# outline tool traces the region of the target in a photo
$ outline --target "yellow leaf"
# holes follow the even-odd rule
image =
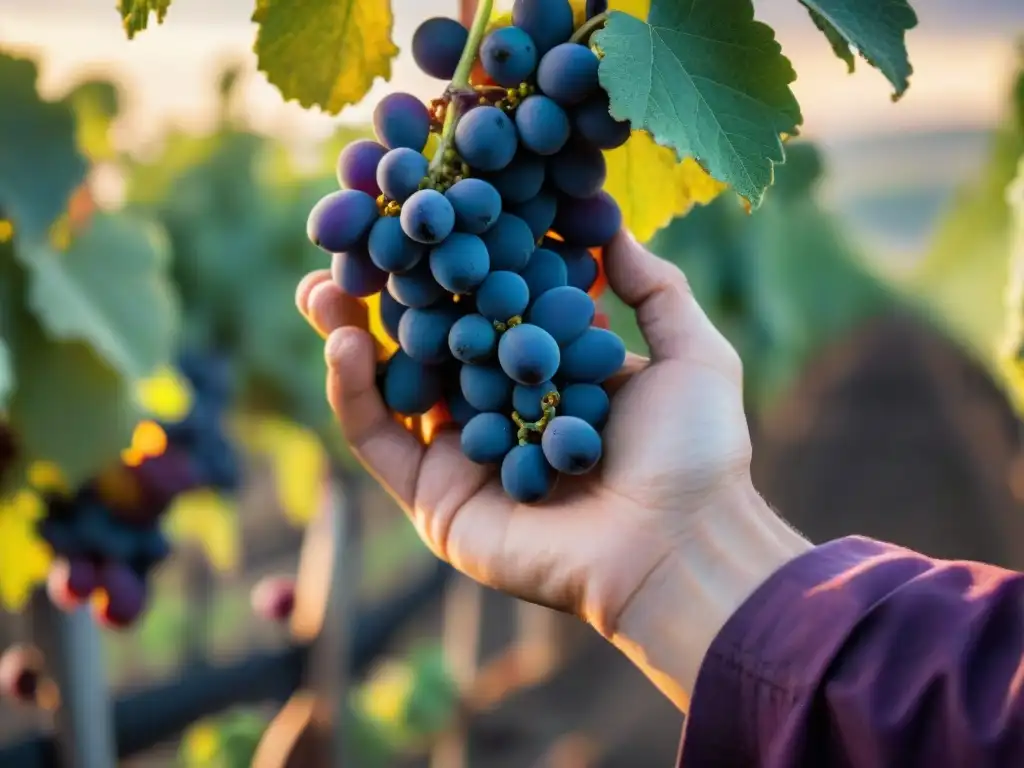
[[[295,525],[304,525],[311,521],[320,507],[328,466],[327,456],[320,441],[314,433],[290,421],[272,417],[246,419],[237,430],[240,441],[248,451],[266,458],[271,463],[279,503],[286,517]]]
[[[408,665],[397,661],[390,661],[380,666],[359,690],[358,701],[365,714],[379,723],[394,724],[403,716],[416,681],[413,671]]]
[[[49,547],[36,533],[36,522],[44,516],[45,509],[41,497],[29,491],[22,491],[9,498],[0,500],[0,604],[10,611],[19,611],[24,607],[34,588],[45,580],[52,561],[52,553]]]
[[[219,756],[221,751],[221,737],[219,729],[212,723],[208,721],[200,721],[187,729],[182,739],[181,750],[182,760],[186,766],[200,768],[209,768]]]
[[[184,418],[192,408],[192,390],[187,380],[176,370],[169,368],[163,368],[152,376],[139,382],[137,386],[136,396],[141,407],[156,419],[169,422],[178,421]]]
[[[728,187],[724,184],[714,180],[690,157],[679,163],[673,150],[658,146],[646,132],[634,131],[629,141],[622,147],[605,153],[608,170],[605,190],[614,197],[622,209],[624,224],[640,242],[645,242],[673,219],[686,213],[696,204],[707,204]]]
[[[1015,229],[1009,256],[1009,274],[1004,300],[1006,316],[1003,336],[997,352],[997,369],[1009,394],[1011,402],[1019,415],[1024,415],[1024,158],[1018,163],[1018,174],[1007,190],[1006,198],[1014,217]]]
[[[383,358],[387,360],[398,349],[398,345],[390,336],[384,327],[381,319],[380,310],[380,295],[376,294],[366,299],[368,311],[369,327],[370,332],[383,349],[384,353]]]
[[[296,99],[303,108],[317,106],[331,114],[338,114],[344,107],[361,101],[378,77],[388,80],[391,76],[391,63],[398,50],[391,38],[393,23],[390,0],[309,0],[299,3],[289,0],[260,0],[253,18],[259,25],[255,47],[259,68],[287,100]]]
[[[198,544],[203,550],[212,566],[219,571],[230,571],[236,567],[239,559],[240,537],[237,513],[234,503],[212,491],[204,489],[179,496],[167,514],[166,533],[176,540]]]

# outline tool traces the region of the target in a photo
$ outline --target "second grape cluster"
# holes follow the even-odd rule
[[[346,293],[363,298],[379,295],[381,325],[399,346],[378,377],[384,400],[391,410],[408,417],[443,407],[461,430],[462,451],[475,463],[498,465],[505,493],[520,503],[537,503],[549,495],[559,474],[582,475],[597,467],[603,452],[601,433],[611,405],[602,384],[621,368],[627,351],[618,335],[594,325],[601,250],[622,228],[620,208],[603,189],[607,170],[603,153],[628,141],[630,124],[614,120],[598,78],[599,56],[584,42],[575,40],[574,14],[568,0],[516,0],[510,25],[489,32],[474,53],[472,78],[466,83],[468,29],[453,19],[433,18],[423,23],[414,35],[412,50],[418,66],[431,77],[454,80],[445,97],[428,107],[407,93],[385,96],[373,115],[377,140],[357,141],[344,149],[337,164],[341,190],[325,197],[313,209],[307,226],[311,241],[333,255],[333,278]],[[442,133],[432,163],[424,153],[432,132]]]

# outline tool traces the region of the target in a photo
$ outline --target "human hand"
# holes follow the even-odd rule
[[[297,303],[301,312],[326,339],[327,396],[356,455],[404,508],[425,543],[438,556],[478,582],[530,601],[578,615],[609,638],[631,598],[664,560],[686,540],[703,514],[719,509],[718,500],[749,484],[750,443],[742,402],[741,364],[737,354],[698,306],[680,269],[646,251],[629,235],[621,232],[604,252],[609,287],[636,312],[639,326],[650,348],[651,359],[630,354],[621,372],[606,385],[613,396],[611,411],[604,433],[605,456],[597,470],[581,478],[562,476],[553,495],[541,506],[518,505],[504,493],[494,468],[475,465],[461,454],[458,432],[442,429],[427,446],[389,414],[376,387],[377,344],[366,329],[366,306],[341,292],[326,270],[310,274],[298,288]]]

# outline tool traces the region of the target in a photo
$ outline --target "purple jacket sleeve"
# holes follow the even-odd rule
[[[1024,766],[1024,575],[981,564],[934,560],[902,548],[853,536],[820,546],[778,570],[732,617],[715,640],[699,672],[681,749],[679,768],[976,768]]]

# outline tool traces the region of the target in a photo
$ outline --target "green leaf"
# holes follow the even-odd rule
[[[881,71],[894,87],[894,99],[900,97],[907,90],[912,69],[906,48],[905,33],[919,23],[916,14],[906,0],[799,0],[808,8],[815,23],[823,32],[837,54],[848,63],[849,69],[853,71],[853,60],[851,46],[871,65]]]
[[[12,392],[14,387],[14,374],[9,350],[4,340],[0,338],[0,413],[4,412],[7,399]]]
[[[150,15],[155,15],[158,24],[163,23],[172,0],[118,0],[118,11],[121,16],[124,29],[129,39],[133,39],[137,33],[147,29]]]
[[[18,328],[18,338],[14,350],[14,365],[18,375],[17,387],[11,400],[9,410],[10,422],[19,439],[25,462],[46,461],[56,464],[73,487],[83,482],[104,466],[129,444],[133,428],[141,416],[132,403],[132,390],[124,378],[84,343],[58,341],[48,337],[34,319],[26,315]]]
[[[50,336],[66,341],[81,341],[90,345],[115,369],[128,379],[147,375],[171,358],[176,324],[176,300],[164,278],[169,252],[160,232],[149,224],[125,215],[99,214],[93,218],[88,228],[79,234],[65,253],[41,244],[17,248],[16,255],[28,273],[28,304]]]
[[[1004,310],[1002,299],[1007,281],[1012,233],[1012,214],[1006,198],[1006,189],[1015,176],[1019,160],[1024,154],[1024,113],[1018,100],[1024,92],[1024,59],[1022,55],[1015,84],[1009,96],[1008,120],[992,134],[988,158],[975,178],[967,180],[956,193],[939,225],[926,254],[902,286],[980,359],[989,363],[1003,332]]]
[[[802,119],[799,106],[789,87],[796,76],[769,26],[755,21],[751,0],[653,0],[647,23],[623,12],[612,12],[605,27],[593,38],[604,54],[599,70],[601,83],[610,96],[612,115],[652,134],[657,143],[675,149],[680,157],[693,156],[713,177],[730,185],[755,207],[761,203],[764,191],[772,182],[774,164],[785,160],[780,134],[796,134]]]
[[[87,166],[76,145],[76,129],[74,116],[68,102],[44,102],[37,93],[37,70],[34,62],[0,53],[0,91],[3,95],[3,105],[0,109],[0,211],[0,217],[13,221],[17,238],[39,239],[45,235],[53,223],[65,210],[72,193],[84,181]]]
[[[252,20],[260,25],[254,49],[260,69],[287,100],[296,100],[305,108],[316,106],[331,114],[337,114],[345,107],[361,101],[378,77],[390,80],[392,60],[398,52],[391,36],[393,24],[390,0],[308,0],[299,4],[289,0],[259,0]]]

